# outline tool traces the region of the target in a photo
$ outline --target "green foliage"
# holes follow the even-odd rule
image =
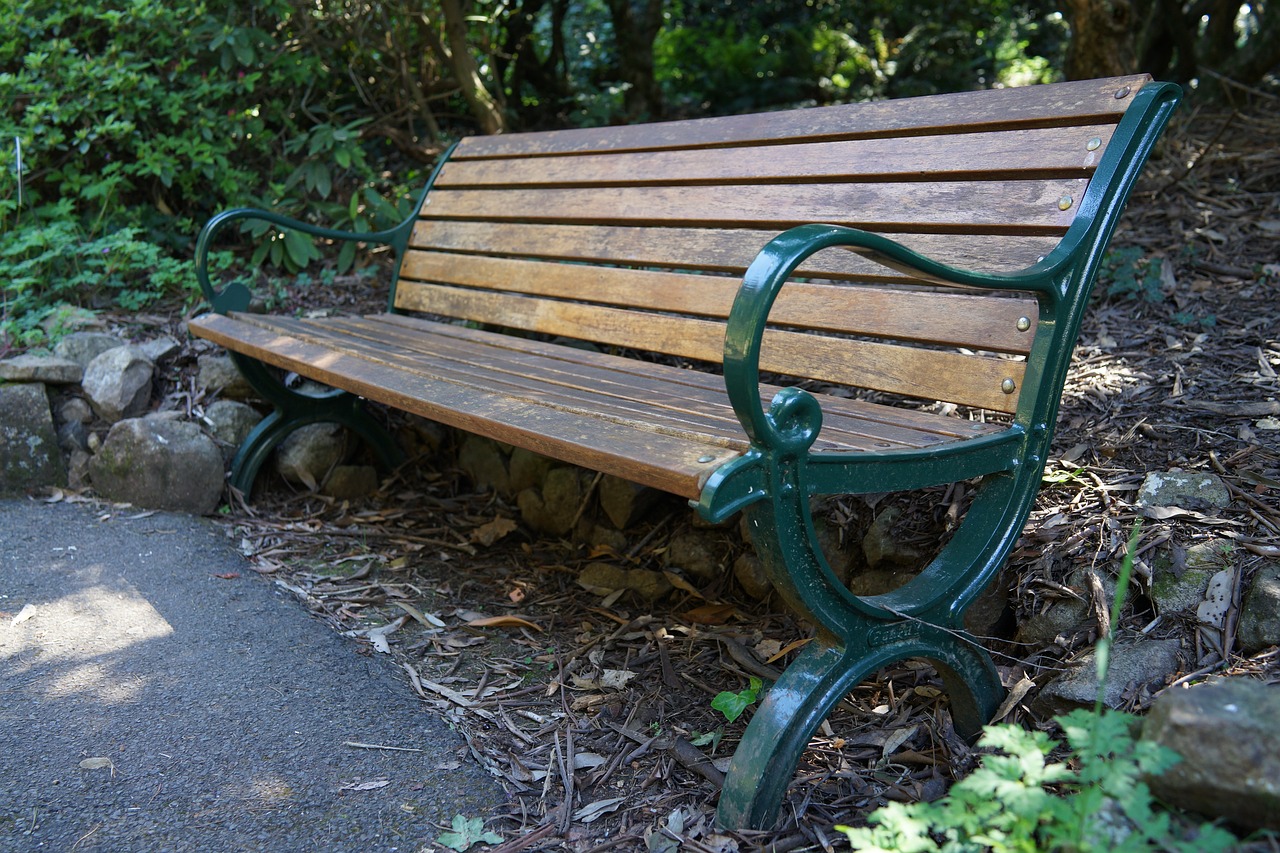
[[[986,727],[978,746],[994,751],[984,755],[978,768],[954,785],[945,797],[934,803],[891,804],[872,813],[866,828],[841,827],[854,850],[876,853],[1126,853],[1165,851],[1172,853],[1212,853],[1231,850],[1238,840],[1228,832],[1206,823],[1187,833],[1175,826],[1168,812],[1158,810],[1144,778],[1162,773],[1181,760],[1171,749],[1136,737],[1140,722],[1132,715],[1103,709],[1103,702],[1114,632],[1122,611],[1141,532],[1141,521],[1134,525],[1117,579],[1117,590],[1110,614],[1111,630],[1099,640],[1096,652],[1098,695],[1093,710],[1080,709],[1054,719],[1064,734],[1065,743],[1011,724]],[[1050,760],[1065,748],[1062,760]]]
[[[175,258],[163,247],[145,238],[139,228],[123,228],[96,236],[86,234],[68,212],[69,204],[62,203],[42,212],[40,226],[0,231],[0,345],[28,346],[53,342],[66,330],[58,318],[66,316],[68,305],[95,308],[111,305],[134,311],[142,309],[162,298],[188,292],[195,275],[193,261]],[[216,271],[230,266],[230,254],[216,252],[210,261]]]
[[[891,804],[874,812],[867,828],[842,827],[853,849],[870,853],[1036,853],[1043,850],[1070,853],[1162,851],[1211,853],[1230,850],[1237,840],[1229,832],[1207,824],[1199,827],[1192,838],[1181,837],[1167,812],[1158,811],[1143,776],[1161,773],[1179,759],[1169,749],[1134,738],[1134,718],[1123,713],[1080,710],[1056,719],[1065,734],[1065,760],[1053,761],[1050,757],[1063,745],[1041,732],[1032,732],[1015,725],[989,726],[978,745],[992,750],[975,771],[955,784],[944,798],[934,803]]]
[[[762,679],[751,676],[748,689],[737,692],[724,691],[718,694],[711,702],[711,707],[723,714],[728,722],[732,723],[752,704],[756,701],[763,687]]]
[[[451,849],[461,853],[478,843],[497,844],[502,841],[501,836],[491,831],[484,830],[484,822],[482,818],[473,818],[469,819],[461,815],[455,815],[452,821],[452,831],[443,833],[436,839],[439,843]]]
[[[1109,250],[1105,255],[1099,277],[1107,295],[1125,298],[1133,298],[1155,303],[1162,302],[1164,298],[1161,271],[1162,258],[1150,257],[1141,247],[1125,247]]]

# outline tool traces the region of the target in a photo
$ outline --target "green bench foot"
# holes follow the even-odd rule
[[[878,626],[869,635],[873,641],[877,633],[909,635],[910,639],[890,643],[880,648],[846,649],[820,640],[810,644],[766,694],[735,752],[718,804],[718,821],[723,827],[765,829],[775,825],[784,796],[812,736],[831,711],[853,688],[882,667],[907,658],[923,658],[937,667],[951,700],[951,710],[958,732],[973,738],[996,711],[1004,693],[999,676],[986,653],[945,631],[914,621],[902,621]]]
[[[369,445],[384,469],[391,470],[406,461],[404,455],[392,435],[366,411],[360,398],[355,395],[335,389],[319,395],[302,394],[286,387],[260,362],[233,352],[232,356],[241,372],[258,393],[274,405],[276,409],[255,427],[241,445],[231,463],[230,485],[248,497],[259,471],[274,449],[295,430],[314,423],[337,423],[357,434]]]

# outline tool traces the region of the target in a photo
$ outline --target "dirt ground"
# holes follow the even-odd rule
[[[693,514],[679,502],[660,504],[616,542],[537,538],[518,525],[514,505],[469,485],[445,447],[419,464],[404,467],[371,498],[344,503],[270,483],[226,519],[257,569],[292,588],[307,607],[375,655],[380,626],[399,625],[385,639],[409,689],[466,735],[472,756],[506,785],[511,800],[504,814],[476,815],[505,840],[494,850],[631,850],[832,849],[844,846],[834,824],[856,824],[885,801],[936,797],[975,763],[972,751],[953,731],[941,685],[924,665],[897,666],[855,689],[813,742],[788,793],[781,826],[768,833],[719,833],[713,824],[719,779],[751,712],[731,724],[710,705],[713,697],[781,669],[810,634],[775,601],[750,599],[727,570],[707,583],[676,575],[677,590],[655,603],[586,589],[577,583],[581,568],[594,561],[662,571],[671,538],[691,527]],[[1129,207],[1079,342],[1045,486],[999,587],[1007,610],[988,642],[1008,683],[1025,691],[1005,719],[1045,729],[1052,724],[1034,700],[1047,680],[1093,646],[1098,623],[1051,639],[1015,642],[1016,628],[1070,591],[1072,574],[1083,568],[1114,577],[1138,511],[1131,502],[1145,474],[1177,468],[1218,474],[1233,498],[1226,510],[1143,519],[1137,575],[1119,630],[1180,639],[1187,659],[1178,682],[1232,670],[1280,680],[1280,654],[1243,658],[1232,647],[1241,592],[1261,562],[1280,558],[1280,154],[1280,109],[1260,93],[1236,112],[1219,107],[1183,109]],[[1216,633],[1183,619],[1157,619],[1147,595],[1150,565],[1208,539],[1229,540],[1237,578],[1225,631]],[[907,539],[935,540],[956,495],[940,492],[906,515]],[[864,501],[843,500],[828,507],[837,525],[863,529],[876,514]],[[1152,701],[1151,689],[1128,694],[1127,707],[1139,712]],[[205,404],[189,387],[173,390],[193,410]]]

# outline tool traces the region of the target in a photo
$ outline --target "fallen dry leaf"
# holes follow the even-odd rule
[[[476,528],[472,532],[470,537],[472,541],[487,547],[492,545],[510,533],[516,530],[518,526],[514,520],[503,517],[499,517]]]
[[[541,632],[543,628],[527,620],[517,616],[505,615],[489,617],[477,618],[470,620],[466,623],[469,627],[526,627]]]

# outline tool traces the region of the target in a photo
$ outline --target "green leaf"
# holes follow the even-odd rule
[[[750,688],[736,693],[725,691],[720,693],[711,701],[711,707],[723,714],[728,722],[734,722],[749,706],[755,702],[762,687],[762,680],[753,676],[750,680]]]
[[[443,833],[437,838],[438,843],[461,853],[477,843],[496,844],[502,841],[501,836],[491,831],[485,831],[483,818],[473,818],[469,819],[461,815],[455,815],[452,821],[452,831]]]

